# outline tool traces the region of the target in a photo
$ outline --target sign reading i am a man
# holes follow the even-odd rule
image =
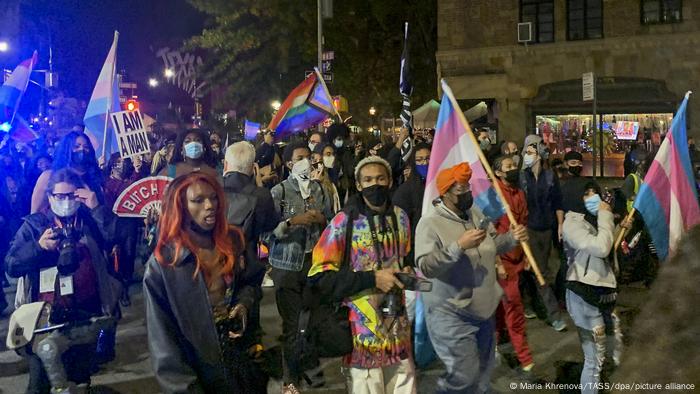
[[[120,154],[122,158],[128,158],[150,152],[150,147],[147,135],[147,131],[144,125],[143,118],[139,110],[132,111],[124,111],[112,113],[110,115],[117,139]]]

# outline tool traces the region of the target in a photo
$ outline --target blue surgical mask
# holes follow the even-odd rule
[[[428,170],[429,165],[426,164],[420,165],[417,164],[415,167],[417,172],[424,181],[427,178]]]
[[[191,159],[198,159],[202,156],[203,152],[203,147],[202,143],[194,141],[188,143],[184,145],[185,155],[187,157]]]
[[[523,164],[525,168],[529,168],[533,166],[535,162],[535,157],[534,155],[526,154],[523,159]]]
[[[602,200],[599,194],[596,194],[590,197],[589,197],[584,200],[585,206],[586,208],[592,215],[597,216],[599,210],[599,206]]]

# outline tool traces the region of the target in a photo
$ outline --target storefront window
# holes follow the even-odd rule
[[[624,155],[631,150],[635,144],[642,144],[649,152],[655,152],[661,144],[661,140],[670,126],[673,114],[669,113],[659,113],[655,114],[610,114],[598,115],[599,127],[603,134],[603,176],[608,177],[624,177]],[[573,150],[581,152],[584,157],[584,166],[582,176],[593,176],[593,160],[592,156],[593,146],[592,130],[593,126],[593,115],[576,115],[536,115],[536,129],[537,133],[549,147],[552,157],[561,157],[567,152]],[[600,157],[598,155],[596,165],[597,169],[596,174],[600,176]],[[599,140],[595,140],[595,145],[598,152]]]

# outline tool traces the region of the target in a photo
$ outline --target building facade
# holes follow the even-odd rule
[[[604,176],[623,176],[621,160],[634,143],[644,144],[652,151],[659,145],[670,123],[673,113],[688,89],[700,93],[700,1],[692,0],[438,0],[438,34],[437,75],[448,82],[457,99],[468,101],[483,100],[490,104],[490,117],[495,121],[499,140],[511,139],[521,144],[527,134],[537,133],[543,136],[555,156],[571,149],[582,151],[585,157],[584,174],[592,174],[593,161],[590,152],[603,146]],[[582,73],[594,72],[597,89],[597,128],[603,132],[593,138],[593,103],[582,98]],[[687,122],[689,136],[700,136],[700,97],[690,97]],[[520,22],[530,22],[531,40],[527,44],[518,42]],[[596,162],[600,169],[601,162],[599,157]]]

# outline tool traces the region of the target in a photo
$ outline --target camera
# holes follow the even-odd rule
[[[60,227],[53,227],[52,229],[59,240],[58,246],[59,256],[57,263],[57,269],[62,276],[70,275],[76,271],[79,265],[79,256],[76,247],[76,245],[79,239],[79,234],[73,225],[67,225]]]
[[[381,312],[384,317],[395,317],[403,315],[405,310],[403,303],[402,295],[400,291],[395,290],[386,294],[383,301],[381,305]]]
[[[405,313],[405,307],[403,301],[401,290],[393,290],[385,295],[384,299],[381,305],[381,311],[383,316],[388,317],[396,317]],[[404,286],[404,290],[414,291],[429,292],[432,290],[432,282],[417,277],[416,275],[402,272],[394,274],[397,278]]]

